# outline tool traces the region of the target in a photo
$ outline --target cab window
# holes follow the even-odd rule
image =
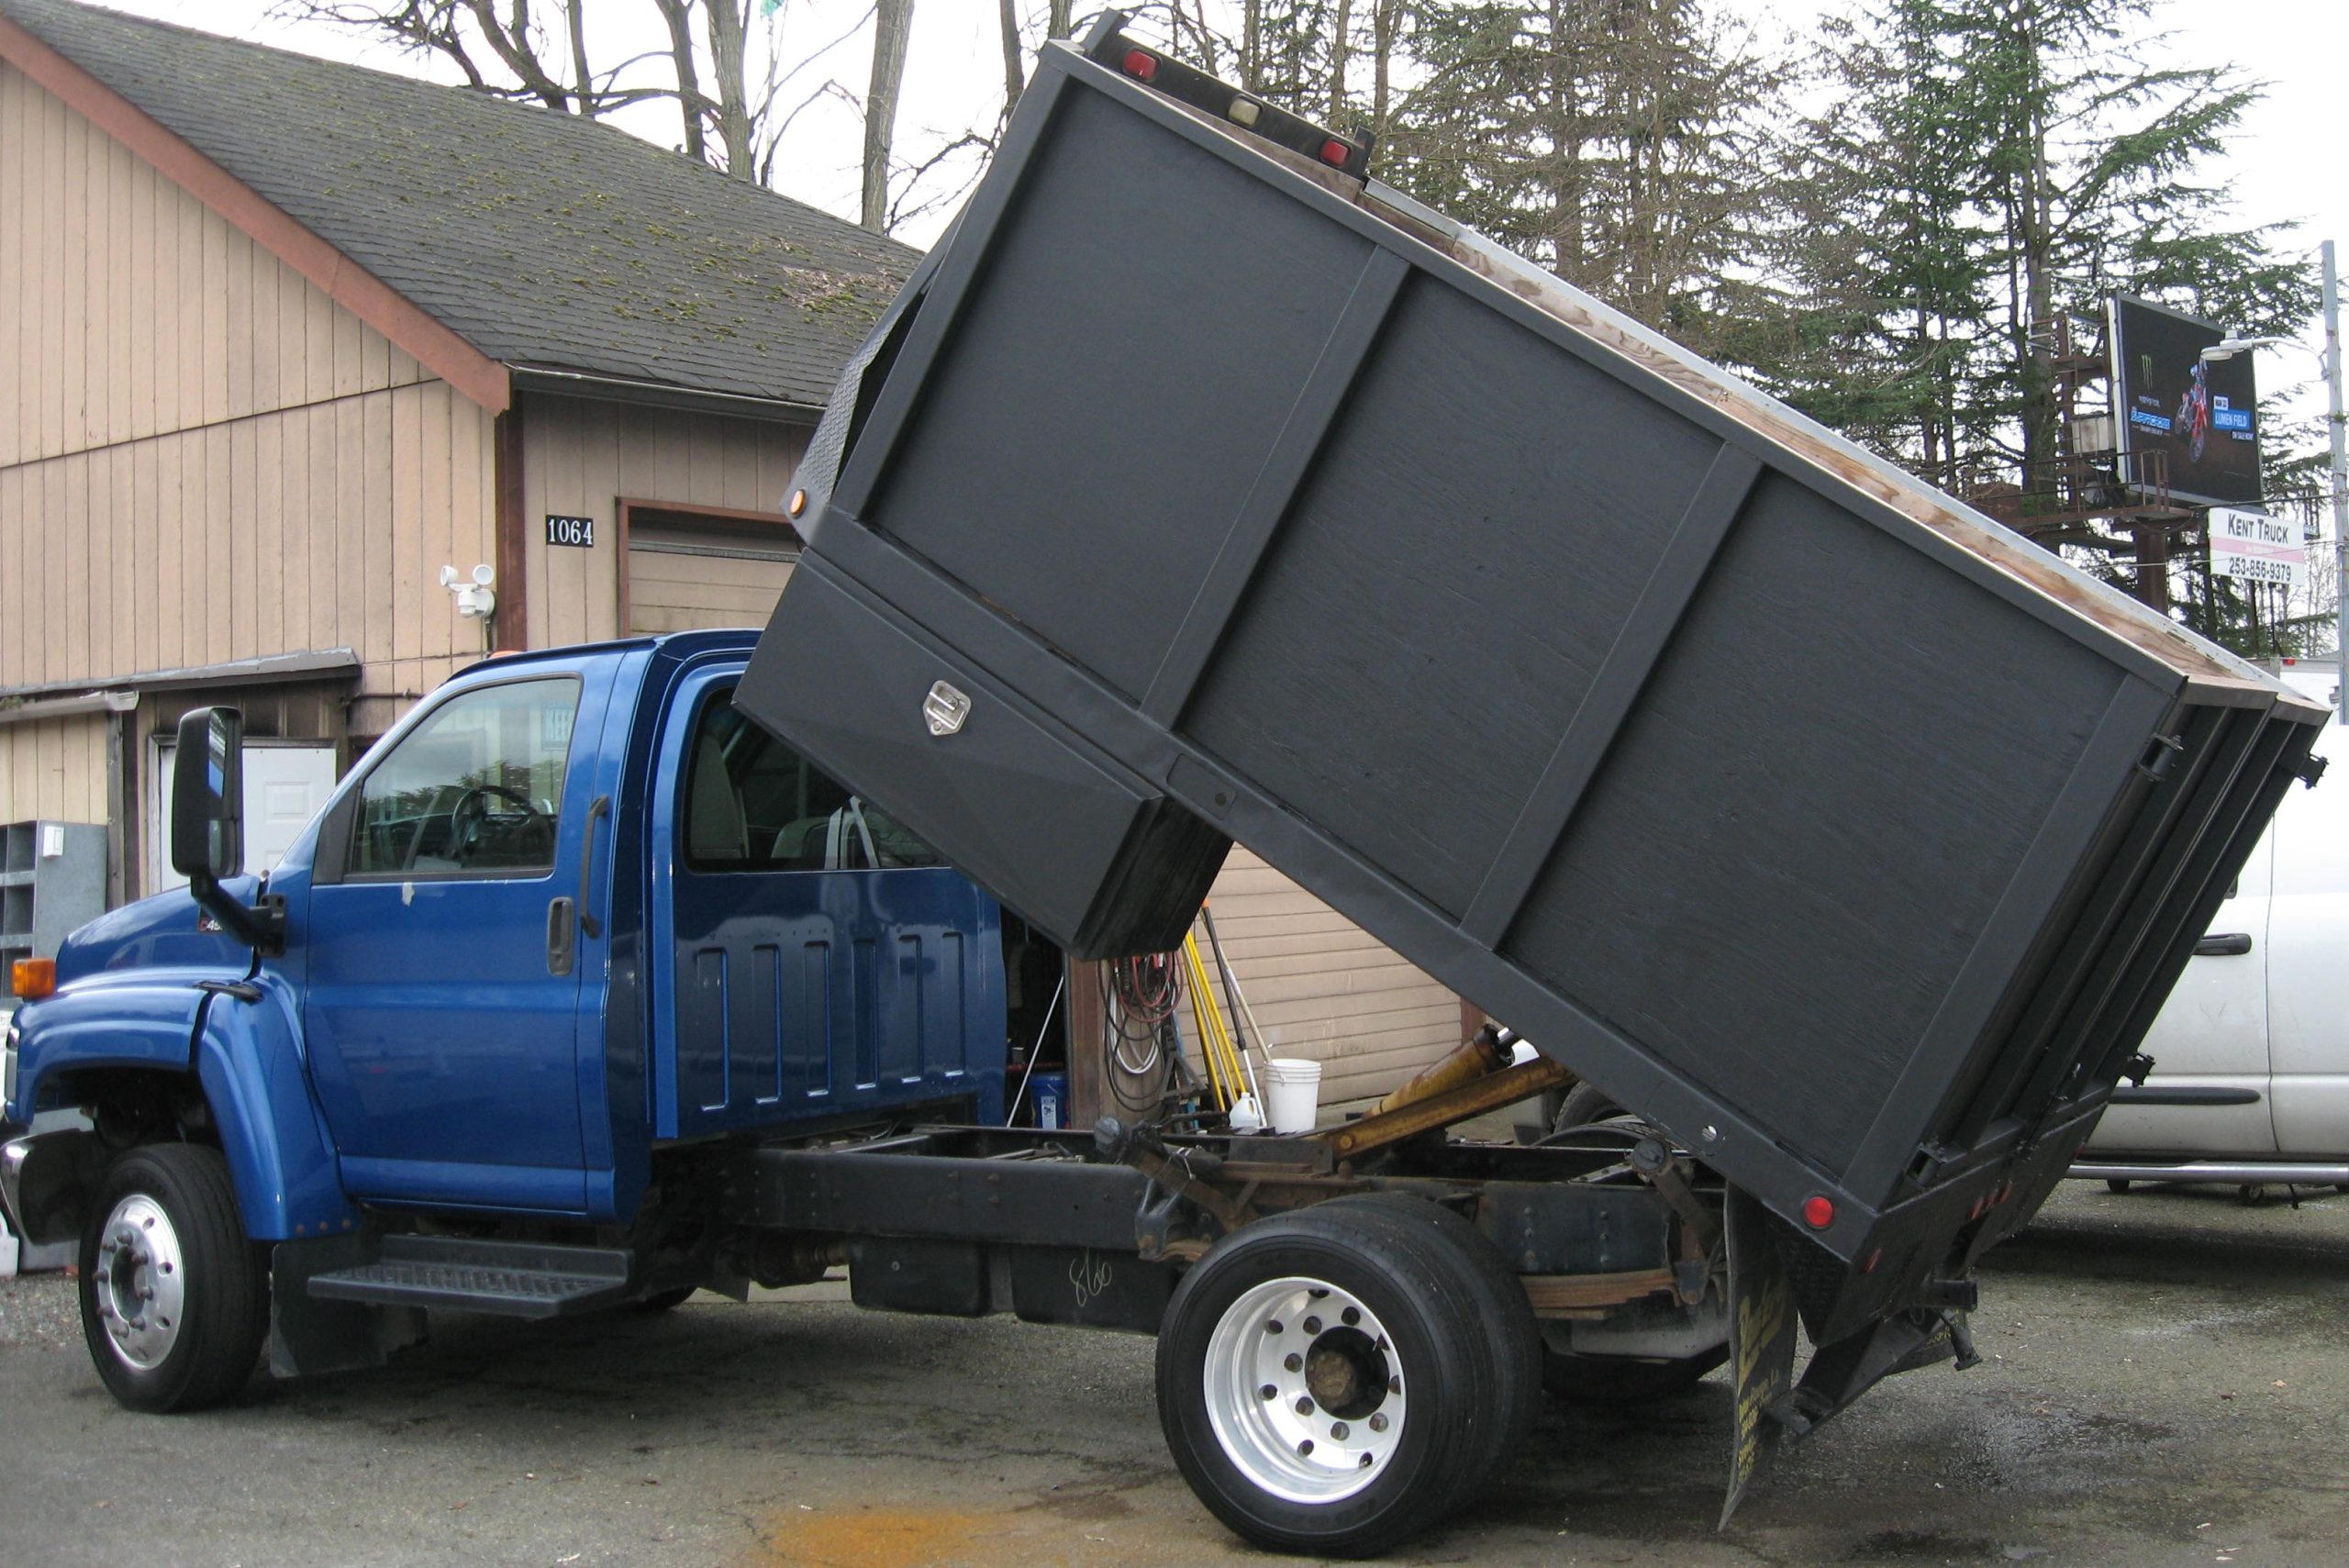
[[[363,781],[348,872],[353,875],[507,875],[542,873],[553,868],[561,799],[581,684],[574,677],[513,682],[467,692],[447,701],[400,740]]]
[[[941,865],[938,854],[871,802],[858,797],[735,709],[730,688],[716,695],[702,707],[688,751],[683,819],[685,864],[695,872],[766,872],[886,869]]]

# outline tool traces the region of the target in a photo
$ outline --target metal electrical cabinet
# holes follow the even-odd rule
[[[1049,49],[985,182],[842,382],[803,470],[807,550],[741,686],[740,706],[898,817],[1052,936],[1086,955],[1171,946],[1234,839],[1688,1146],[1842,1262],[1850,1308],[1917,1282],[1987,1203],[2034,1208],[2078,1144],[2327,712],[1488,241],[1388,190],[1234,132],[1210,102],[1171,101],[1155,56],[1105,30],[1080,51]]]
[[[0,825],[0,987],[14,995],[9,967],[19,958],[55,955],[59,942],[72,930],[105,911],[108,829],[102,825],[36,820]]]

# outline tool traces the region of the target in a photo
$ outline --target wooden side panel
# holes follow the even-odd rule
[[[1209,899],[1226,954],[1273,1055],[1319,1060],[1324,1063],[1323,1106],[1352,1106],[1381,1096],[1459,1044],[1462,1013],[1457,996],[1245,849],[1234,846]],[[1186,1007],[1184,1021],[1186,1041],[1196,1033]]]
[[[692,508],[780,515],[787,481],[806,447],[807,428],[584,400],[532,396],[523,423],[525,541],[530,644],[543,646],[622,635],[620,595],[626,563],[618,527],[620,498]],[[596,544],[586,549],[546,544],[544,519],[550,514],[594,518]],[[727,580],[728,561],[714,557],[707,562],[713,583]]]
[[[441,564],[466,569],[495,555],[488,416],[124,145],[8,65],[0,65],[0,687],[117,679],[145,672],[348,644],[368,661],[351,725],[368,733],[484,647],[480,626],[460,621],[436,581]],[[29,790],[50,740],[8,745],[0,784]]]
[[[423,692],[484,649],[480,625],[461,620],[436,577],[442,563],[466,570],[493,555],[494,518],[488,471],[490,416],[439,382],[362,394],[327,406],[293,408],[0,468],[0,687],[110,679],[227,660],[351,646],[367,662],[361,693],[396,704]]]
[[[416,384],[429,378],[417,362],[127,148],[10,66],[0,63],[0,467],[143,438],[170,429],[249,418],[333,394]]]
[[[0,821],[19,821],[37,817],[84,823],[107,822],[107,715],[89,713],[0,726]]]

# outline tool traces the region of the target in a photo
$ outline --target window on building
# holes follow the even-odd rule
[[[689,754],[683,817],[686,866],[695,872],[765,872],[920,867],[942,864],[936,852],[870,802],[856,796],[734,708],[730,688],[711,697],[698,717]]]
[[[381,760],[363,782],[349,873],[412,875],[525,874],[552,870],[559,811],[580,686],[576,679],[564,677],[507,684],[468,691],[438,707]]]

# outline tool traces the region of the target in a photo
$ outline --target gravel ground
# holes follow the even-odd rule
[[[1207,1517],[1174,1473],[1156,1428],[1149,1340],[1011,1323],[860,1314],[833,1284],[765,1296],[744,1307],[707,1296],[662,1318],[626,1313],[542,1326],[452,1317],[422,1346],[380,1372],[285,1385],[258,1379],[233,1407],[193,1418],[145,1418],[113,1407],[86,1365],[64,1280],[0,1283],[0,1564],[812,1564],[852,1568],[1266,1564]],[[2247,1207],[2223,1190],[2143,1189],[2121,1196],[2072,1183],[2030,1230],[1991,1257],[1976,1328],[1986,1364],[1965,1375],[1934,1369],[1892,1380],[1765,1473],[1727,1532],[1715,1531],[1730,1401],[1721,1379],[1637,1413],[1552,1410],[1489,1499],[1395,1556],[1404,1563],[1759,1565],[2080,1564],[2092,1568],[2339,1568],[2349,1546],[2349,1197]]]
[[[74,1296],[71,1284],[59,1275],[51,1274],[0,1279],[0,1351],[72,1349],[78,1351],[83,1342]]]

